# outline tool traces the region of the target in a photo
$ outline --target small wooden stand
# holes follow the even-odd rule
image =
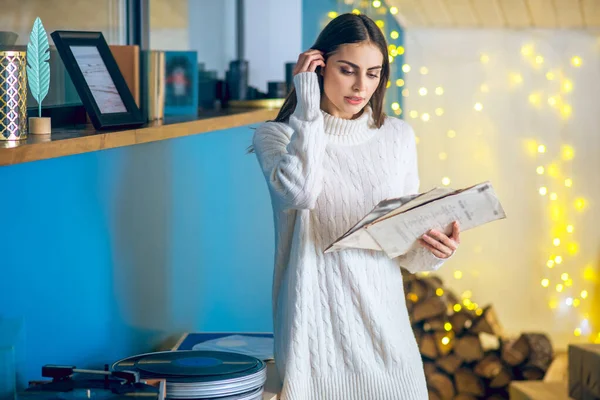
[[[48,135],[51,133],[51,118],[47,117],[29,117],[29,134]]]

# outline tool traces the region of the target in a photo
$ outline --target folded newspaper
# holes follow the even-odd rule
[[[490,222],[507,218],[490,182],[487,181],[470,187],[457,190],[437,187],[427,192],[382,201],[368,214],[327,248],[324,253],[339,251],[348,248],[369,249],[383,251],[390,259],[402,255],[413,249],[418,239],[431,229],[443,230],[449,237],[452,232],[452,223],[458,220],[462,232]]]

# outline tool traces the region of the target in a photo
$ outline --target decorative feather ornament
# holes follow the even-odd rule
[[[35,21],[30,35],[30,39],[27,48],[27,78],[32,95],[38,103],[38,107],[39,117],[41,117],[42,100],[48,95],[50,83],[49,47],[47,34],[41,20],[38,16]]]

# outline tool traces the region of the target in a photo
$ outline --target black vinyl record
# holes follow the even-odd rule
[[[265,368],[264,362],[256,358],[241,354],[216,351],[191,351],[172,351],[149,353],[127,358],[117,362],[111,367],[116,371],[138,371],[142,378],[165,378],[170,382],[177,382],[181,383],[190,382],[215,381],[239,378],[254,374]]]

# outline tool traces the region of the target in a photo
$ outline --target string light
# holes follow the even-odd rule
[[[511,73],[509,76],[510,81],[513,85],[517,85],[522,83],[523,81],[521,74],[517,73]]]
[[[528,56],[532,54],[533,52],[533,46],[531,45],[525,45],[521,47],[521,54],[525,56]]]
[[[554,310],[561,310],[565,307],[582,307],[590,296],[586,288],[578,286],[577,278],[582,275],[585,282],[597,282],[599,278],[593,265],[588,265],[583,268],[583,274],[575,274],[571,264],[572,257],[579,251],[579,246],[574,236],[575,228],[571,220],[567,224],[568,210],[583,212],[589,207],[585,197],[570,197],[574,181],[565,172],[577,154],[573,146],[564,143],[558,150],[553,143],[544,144],[538,143],[531,147],[531,152],[541,159],[557,155],[557,160],[546,159],[535,164],[534,169],[539,181],[537,185],[541,202],[547,202],[549,220],[553,225],[551,238],[547,245],[549,253],[545,263],[544,274],[537,282],[548,291],[547,305]],[[568,97],[574,90],[575,86],[559,67],[547,66],[551,63],[530,43],[523,43],[519,51],[533,69],[544,69],[541,75],[549,85],[553,85],[551,91],[531,91],[524,96],[534,108],[540,109],[547,104],[559,119],[567,120],[573,116],[573,108]],[[393,71],[407,74],[411,72],[411,66],[396,57],[404,55],[405,51],[404,47],[390,43],[388,50],[389,61],[393,64]],[[455,313],[465,309],[473,310],[477,315],[482,315],[483,310],[471,300],[471,292],[463,293],[463,299],[452,306]],[[380,16],[385,14],[396,15],[399,11],[397,7],[386,8],[381,0],[359,3],[364,12],[369,12],[369,3]],[[427,113],[414,110],[407,111],[411,119],[419,118],[424,122],[430,121],[433,115],[440,117],[444,114],[444,108],[432,106]],[[592,335],[587,317],[571,328],[575,336]],[[403,78],[393,77],[388,83],[388,87],[394,86],[402,97],[408,97],[409,93]],[[508,74],[511,89],[524,83],[523,72],[514,71]],[[443,86],[432,87],[428,90],[425,85],[416,89],[420,96],[426,96],[431,92],[441,97],[444,93]],[[400,39],[402,30],[394,30],[392,25],[384,34],[392,40]],[[583,62],[580,56],[576,55],[570,57],[570,65],[576,68],[582,67]],[[401,102],[393,101],[390,107],[397,116],[402,113]],[[483,112],[485,98],[481,98],[473,104],[474,111]],[[490,55],[481,53],[478,58],[482,64],[488,64],[492,61]],[[483,94],[490,92],[489,82],[480,84],[479,92]],[[383,31],[388,21],[379,16],[376,23]],[[429,75],[428,67],[422,66],[418,68],[419,75]],[[448,154],[441,150],[437,155],[441,162],[448,159]],[[442,344],[447,345],[452,341],[452,335],[446,335],[441,340]],[[450,129],[445,132],[449,140],[456,137],[456,131]],[[464,272],[457,270],[453,273],[455,279],[462,279]],[[448,186],[451,182],[449,176],[441,177],[442,184]],[[590,338],[600,343],[600,333],[595,333]],[[448,332],[452,331],[451,323],[446,323],[443,328]],[[444,295],[443,289],[439,288],[435,290],[438,297]],[[329,16],[333,18],[338,14],[330,11]],[[359,8],[352,11],[360,14]],[[358,4],[355,0],[347,4]]]
[[[546,278],[542,279],[541,284],[541,285],[546,288],[548,287],[550,282],[549,283],[549,279]]]

